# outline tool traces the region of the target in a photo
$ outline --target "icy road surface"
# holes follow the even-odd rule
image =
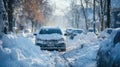
[[[71,40],[67,38],[66,41],[67,46],[67,50],[66,52],[48,51],[40,50],[40,47],[34,45],[34,39],[35,41],[34,36],[22,34],[14,35],[16,34],[11,34],[3,36],[3,37],[0,44],[0,67],[96,67],[96,57],[97,51],[99,47],[99,41],[97,39],[96,35],[93,33],[89,33],[87,34],[82,34],[77,36],[72,40]]]

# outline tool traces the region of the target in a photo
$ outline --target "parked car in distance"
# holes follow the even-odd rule
[[[66,50],[66,46],[65,42],[61,29],[58,27],[51,27],[43,26],[45,27],[41,27],[38,33],[34,35],[36,35],[36,42],[35,40],[36,45],[40,46],[41,50],[52,50],[65,51]]]
[[[107,39],[102,42],[98,51],[97,56],[97,67],[120,67],[120,51],[119,53],[120,47],[120,28],[116,29],[113,30],[113,31]]]
[[[82,29],[66,29],[65,34],[65,36],[69,37],[70,39],[74,39],[75,36],[79,34],[84,33],[84,30]]]
[[[98,32],[97,27],[94,32],[94,28],[90,28],[92,27],[88,28],[87,32],[93,32],[97,34],[98,36]]]

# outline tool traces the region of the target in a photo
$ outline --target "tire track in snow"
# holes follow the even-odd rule
[[[66,59],[68,58],[65,58],[64,54],[67,52],[59,52],[59,56],[69,65],[66,67],[74,67],[70,64],[72,63],[68,63],[70,62]]]

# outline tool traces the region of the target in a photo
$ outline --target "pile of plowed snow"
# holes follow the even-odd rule
[[[67,48],[68,50],[69,51],[63,54],[64,57],[69,63],[72,67],[96,67],[96,60],[97,52],[99,48],[99,43],[100,43],[98,39],[97,40],[97,36],[93,33],[89,33],[85,34],[81,34],[77,36],[72,40],[67,39],[69,40],[67,40],[68,46],[67,44],[68,48]]]
[[[41,52],[40,47],[34,45],[34,42],[33,42],[31,37],[26,38],[26,37],[19,35],[19,36],[11,34],[9,35],[4,35],[1,42],[0,47],[0,67],[64,67],[68,64],[59,56],[59,53],[55,51],[51,52],[47,51],[42,51]]]

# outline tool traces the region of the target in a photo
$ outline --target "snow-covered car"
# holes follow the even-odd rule
[[[72,29],[66,29],[65,31],[65,35],[68,36],[72,33]]]
[[[84,30],[82,29],[66,29],[65,34],[68,38],[69,36],[69,39],[74,39],[75,36],[79,34],[84,33]]]
[[[101,32],[98,36],[98,37],[100,40],[108,38],[111,34],[113,30],[112,28],[107,28]]]
[[[36,43],[35,41],[36,45],[40,46],[41,50],[52,50],[65,51],[66,50],[66,46],[65,42],[61,29],[58,27],[51,27],[43,26],[45,27],[41,27],[39,32],[40,33],[36,34]]]
[[[87,32],[94,32],[94,28],[88,28]],[[95,33],[98,34],[98,30],[96,29],[95,28]]]
[[[120,28],[117,28],[119,29],[115,29],[111,34],[110,37],[109,37],[104,41],[102,42],[98,51],[97,58],[97,67],[120,67],[120,50],[119,52],[120,48]]]

